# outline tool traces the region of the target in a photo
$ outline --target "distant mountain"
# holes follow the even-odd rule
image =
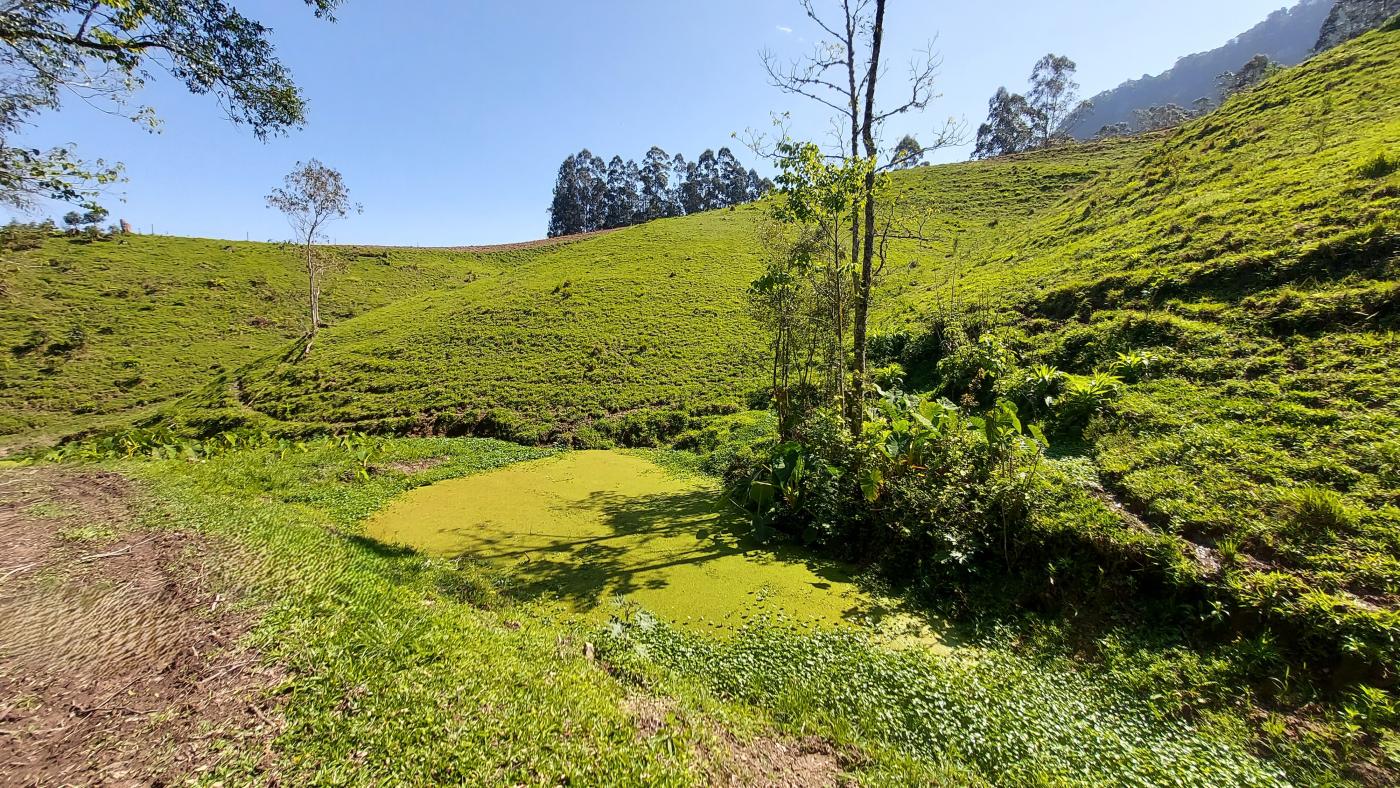
[[[1093,108],[1066,130],[1078,139],[1088,139],[1106,125],[1134,122],[1133,110],[1172,103],[1187,107],[1201,97],[1218,98],[1217,78],[1224,72],[1237,70],[1255,55],[1262,54],[1281,64],[1292,65],[1302,62],[1313,52],[1324,24],[1333,10],[1334,0],[1303,0],[1290,9],[1281,9],[1253,28],[1216,49],[1182,57],[1172,69],[1155,76],[1145,75],[1092,98]],[[1395,5],[1398,0],[1341,0],[1345,5]],[[1347,30],[1359,23],[1355,14],[1348,14],[1340,28]]]
[[[1337,0],[1324,24],[1316,45],[1318,51],[1329,49],[1372,29],[1394,16],[1400,13],[1400,0]]]

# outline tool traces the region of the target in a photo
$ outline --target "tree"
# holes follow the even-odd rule
[[[325,239],[324,230],[329,222],[345,217],[351,210],[360,211],[360,206],[350,203],[348,190],[340,173],[314,158],[304,164],[300,162],[284,179],[283,186],[274,189],[266,198],[268,205],[284,213],[293,231],[296,244],[301,247],[303,263],[308,280],[308,301],[310,325],[301,354],[302,358],[309,353],[317,332],[322,325],[320,315],[320,292],[323,278],[330,265],[330,258],[317,251],[316,243]]]
[[[1135,121],[1140,131],[1154,131],[1176,127],[1195,117],[1197,113],[1173,103],[1158,105],[1142,109],[1134,110]]]
[[[100,206],[94,206],[83,212],[71,211],[64,215],[63,222],[69,229],[70,233],[76,234],[80,228],[88,227],[90,232],[108,218],[109,213],[107,209]]]
[[[851,393],[845,404],[847,424],[852,432],[859,434],[864,418],[864,398],[867,390],[868,320],[874,281],[877,240],[878,132],[889,117],[925,108],[933,96],[933,83],[940,62],[930,49],[911,65],[908,86],[909,92],[902,102],[883,110],[876,101],[881,68],[887,0],[839,0],[837,13],[829,21],[816,11],[813,0],[800,0],[805,14],[827,36],[809,57],[786,67],[771,54],[765,54],[764,61],[771,83],[783,91],[811,99],[836,112],[841,135],[841,158],[848,163],[860,163],[859,169],[864,173],[858,193],[848,206],[851,260],[860,260],[858,271],[853,272],[854,302],[852,320],[853,374]]]
[[[578,191],[577,160],[574,155],[569,155],[561,164],[557,174],[549,213],[550,217],[547,233],[550,238],[575,234],[583,231],[584,221],[584,207]]]
[[[680,216],[685,214],[686,195],[687,185],[693,166],[687,162],[683,154],[677,153],[671,163],[672,176],[669,197],[669,211],[668,216]]]
[[[91,201],[103,185],[120,178],[120,166],[80,161],[70,149],[61,146],[47,151],[10,145],[10,140],[44,111],[60,109],[63,98],[71,95],[102,110],[154,126],[157,122],[153,109],[129,104],[153,71],[161,70],[181,81],[192,94],[214,94],[232,122],[249,126],[260,140],[304,123],[306,103],[268,40],[270,30],[220,0],[29,0],[5,3],[0,10],[0,168],[0,201],[21,209],[31,209],[39,198],[49,198],[72,202]],[[303,0],[320,17],[330,19],[341,0]]]
[[[1050,145],[1059,129],[1075,110],[1079,86],[1073,77],[1077,69],[1075,62],[1067,57],[1051,53],[1044,56],[1035,64],[1030,79],[1030,90],[1026,97],[1036,144],[1041,147]]]
[[[1105,139],[1131,135],[1133,131],[1130,123],[1124,122],[1119,122],[1102,126],[1094,136],[1094,139]]]
[[[922,147],[912,135],[905,135],[896,146],[891,158],[890,166],[895,169],[908,169],[917,166],[921,163],[924,152]]]
[[[604,210],[603,228],[607,229],[623,227],[633,224],[639,212],[638,168],[634,161],[625,162],[618,156],[613,156],[608,165]]]
[[[747,197],[748,201],[754,201],[760,199],[773,189],[775,186],[772,180],[760,176],[755,169],[750,169],[747,176],[748,180]]]
[[[723,188],[718,160],[713,150],[707,148],[697,159],[691,178],[694,182],[692,202],[687,206],[687,213],[711,210],[722,206],[720,202]]]
[[[981,159],[1022,152],[1030,149],[1034,143],[1035,131],[1032,122],[1032,111],[1026,98],[1018,94],[1012,94],[1003,86],[988,102],[988,120],[978,128],[974,157]]]
[[[717,163],[719,178],[719,197],[717,207],[728,207],[742,204],[748,201],[748,173],[728,147],[722,147],[717,154]]]
[[[645,156],[639,172],[641,215],[642,222],[673,215],[670,203],[670,165],[667,152],[654,145]]]

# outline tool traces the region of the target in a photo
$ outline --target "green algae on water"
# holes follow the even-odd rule
[[[847,566],[818,558],[797,547],[764,545],[747,534],[747,522],[727,501],[711,479],[668,471],[640,456],[610,451],[579,451],[417,488],[395,500],[366,523],[365,534],[383,542],[406,545],[433,556],[470,558],[509,568],[522,593],[552,594],[579,612],[609,615],[619,597],[680,624],[699,629],[731,629],[756,616],[779,614],[792,621],[829,624],[844,621],[863,621],[873,614],[870,600],[855,588]]]

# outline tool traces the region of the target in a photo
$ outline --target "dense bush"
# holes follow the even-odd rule
[[[838,412],[818,408],[800,426],[795,440],[779,444],[766,454],[741,457],[730,478],[748,504],[760,529],[777,529],[851,558],[876,558],[891,573],[911,581],[965,570],[988,558],[1000,564],[1012,561],[1016,531],[1024,521],[1045,442],[1038,428],[1021,424],[1014,404],[1002,399],[981,415],[972,415],[948,401],[889,391],[868,408],[861,436],[851,436]]]

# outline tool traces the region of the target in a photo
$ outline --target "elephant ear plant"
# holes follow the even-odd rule
[[[983,415],[970,416],[948,400],[877,389],[878,398],[868,403],[860,437],[849,434],[839,411],[818,412],[798,427],[795,439],[776,444],[744,477],[743,499],[762,534],[774,528],[802,536],[807,542],[828,544],[855,558],[871,552],[908,556],[921,563],[965,562],[993,550],[1009,565],[1012,560],[1012,530],[1030,514],[1030,501],[1047,441],[1039,425],[1024,426],[1012,401],[999,400]]]

